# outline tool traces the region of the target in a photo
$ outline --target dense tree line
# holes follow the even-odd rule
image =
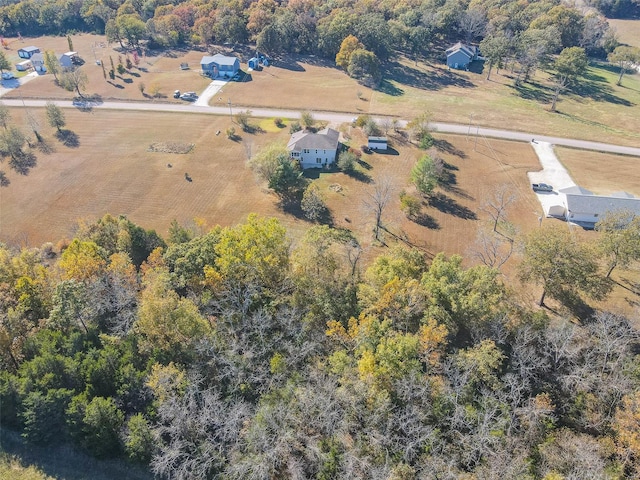
[[[184,44],[211,44],[256,42],[259,48],[269,54],[292,52],[315,54],[334,59],[345,39],[351,35],[378,59],[384,61],[397,51],[420,56],[441,56],[443,41],[464,40],[477,43],[487,35],[504,37],[513,53],[523,49],[531,50],[559,36],[563,47],[581,46],[599,53],[611,41],[606,22],[601,16],[591,13],[586,15],[558,0],[533,1],[491,0],[386,0],[378,3],[361,0],[340,0],[329,2],[317,0],[291,0],[286,2],[273,0],[213,0],[198,2],[190,0],[171,2],[160,0],[123,0],[45,1],[25,0],[0,6],[0,30],[9,35],[61,34],[76,31],[94,31],[106,34],[107,38],[124,46],[137,47],[142,40],[149,40],[151,46],[172,46]],[[636,0],[596,1],[606,11],[631,12]],[[359,54],[361,63],[372,61]],[[536,38],[534,46],[527,41]],[[554,44],[545,48],[558,49]]]
[[[400,479],[423,478],[516,479],[631,478],[640,474],[640,381],[637,365],[640,338],[636,319],[604,311],[592,311],[579,317],[553,316],[524,304],[502,281],[498,270],[486,265],[464,268],[461,257],[438,255],[428,261],[421,251],[393,246],[366,266],[360,264],[361,248],[351,233],[321,225],[310,228],[294,247],[279,221],[250,215],[244,224],[197,233],[174,222],[166,241],[122,217],[106,216],[94,223],[81,223],[72,242],[19,250],[0,245],[0,422],[37,445],[66,440],[100,458],[119,457],[146,465],[161,478],[361,478]],[[575,269],[568,260],[547,272],[563,256],[586,254],[558,229],[544,230],[525,239],[522,280],[540,283],[555,299],[573,299],[608,279],[585,262]],[[600,225],[608,270],[638,260],[638,222],[621,214]]]

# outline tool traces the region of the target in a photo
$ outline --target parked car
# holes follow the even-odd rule
[[[193,101],[197,100],[198,96],[195,92],[186,92],[181,95],[180,94],[180,99],[188,101]]]
[[[16,78],[15,75],[11,72],[3,72],[2,75],[2,79],[5,80],[10,80]]]
[[[173,97],[177,99],[178,97],[179,99],[181,94],[180,90],[175,90],[173,96]]]
[[[534,183],[532,186],[533,191],[538,192],[552,192],[554,188],[550,185],[543,183],[537,183],[539,184]]]

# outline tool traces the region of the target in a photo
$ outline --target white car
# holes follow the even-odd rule
[[[3,72],[2,75],[2,79],[5,80],[10,80],[16,78],[15,75],[11,72]]]

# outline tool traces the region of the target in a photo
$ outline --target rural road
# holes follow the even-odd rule
[[[433,122],[432,125],[436,131],[446,133],[477,135],[494,138],[530,142],[533,138],[556,145],[582,149],[640,157],[640,147],[631,147],[581,140],[504,130],[486,128],[473,125],[467,125]],[[248,107],[220,106],[212,106],[188,104],[125,102],[98,102],[82,104],[66,101],[53,101],[62,108],[76,108],[122,110],[194,113],[232,116],[241,111],[245,111]],[[256,108],[249,108],[253,117],[269,117],[300,118],[300,111]],[[354,118],[354,114],[329,112],[321,112],[313,111],[313,115],[317,119],[336,123],[349,122]],[[3,99],[3,104],[12,107],[45,107],[46,100],[15,100]],[[405,126],[407,121],[400,121],[400,126]]]

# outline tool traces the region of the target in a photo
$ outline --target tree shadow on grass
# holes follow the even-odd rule
[[[401,88],[397,86],[392,83],[387,79],[383,79],[378,89],[382,93],[392,96],[400,96],[404,95],[405,91]]]
[[[0,171],[0,187],[8,187],[10,184],[11,183],[9,179],[4,171]]]
[[[371,176],[364,172],[356,169],[355,169],[348,171],[344,171],[345,174],[354,179],[363,183],[365,183],[369,184],[373,182]]]
[[[371,164],[370,164],[364,160],[363,161],[360,157],[357,161],[357,162],[360,166],[366,170],[371,170],[372,168]]]
[[[24,175],[28,175],[29,171],[36,166],[37,162],[36,156],[32,152],[23,153],[15,158],[11,158],[9,162],[10,167],[19,174]]]
[[[405,85],[420,89],[433,91],[440,90],[446,87],[452,86],[468,88],[475,88],[474,84],[462,76],[448,70],[441,68],[433,67],[426,71],[419,70],[415,68],[396,62],[387,62],[385,70],[385,76],[393,79],[399,83]]]
[[[535,82],[521,82],[517,85],[510,85],[517,93],[523,99],[536,101],[540,103],[551,103],[553,97],[553,93],[549,87]]]
[[[477,215],[472,210],[460,204],[450,197],[441,192],[437,192],[430,197],[428,203],[429,205],[446,214],[452,215],[456,217],[468,220],[477,220]]]
[[[417,224],[433,230],[440,230],[440,225],[435,218],[425,213],[422,212],[414,216],[410,217],[410,220]]]
[[[62,129],[56,133],[56,138],[64,145],[71,148],[76,148],[80,146],[79,137],[75,132],[67,129]]]
[[[606,82],[603,78],[597,75],[591,74],[578,82],[577,82],[572,86],[570,91],[579,97],[575,100],[580,101],[581,98],[587,97],[596,101],[605,102],[629,107],[635,105],[628,100],[613,94],[613,90],[610,85],[600,80],[593,80],[590,78],[602,79]]]
[[[41,153],[46,154],[50,154],[55,152],[55,146],[44,138],[40,138],[42,139],[36,143],[36,147]]]
[[[437,150],[456,156],[463,159],[467,157],[466,153],[456,147],[452,144],[446,140],[442,139],[434,139],[434,145]]]

